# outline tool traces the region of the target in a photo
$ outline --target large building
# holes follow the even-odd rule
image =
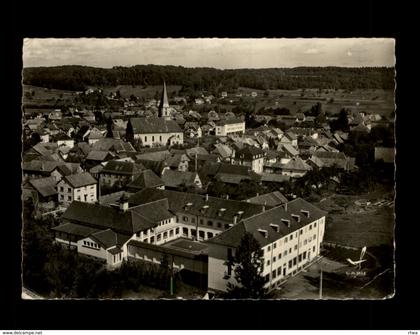
[[[216,136],[226,136],[232,134],[244,134],[245,132],[245,121],[240,119],[227,119],[229,120],[224,120],[220,121],[216,124],[215,133]]]
[[[161,146],[177,144],[183,144],[183,132],[176,121],[172,120],[171,117],[170,108],[168,100],[165,81],[164,81],[162,95],[158,109],[158,117],[153,116],[149,117],[131,118],[129,122],[131,123],[134,134],[134,139],[140,139],[143,145],[147,147],[151,147],[157,145]]]
[[[87,172],[65,176],[59,181],[57,185],[58,198],[58,202],[66,206],[70,205],[73,201],[77,201],[89,203],[93,203],[97,201],[97,182],[95,178],[88,172]]]
[[[246,145],[241,150],[236,151],[235,158],[235,164],[242,165],[250,167],[253,172],[257,173],[261,173],[263,172],[265,153],[264,151],[260,149],[253,146]]]
[[[267,288],[272,289],[276,287],[290,276],[295,274],[312,261],[320,254],[320,246],[324,236],[326,212],[299,198],[280,206],[267,210],[262,213],[244,219],[221,234],[207,241],[208,248],[208,291],[226,291],[228,281],[237,285],[234,275],[234,267],[227,261],[233,259],[242,237],[247,232],[251,233],[259,243],[263,252],[263,274]]]

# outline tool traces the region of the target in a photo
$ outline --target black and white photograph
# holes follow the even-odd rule
[[[384,300],[395,297],[395,131],[396,105],[395,38],[27,38],[23,39],[21,164],[22,172],[22,299],[189,300]]]

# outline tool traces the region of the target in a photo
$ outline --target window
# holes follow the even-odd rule
[[[199,222],[201,225],[204,225],[203,219],[200,219]]]
[[[270,260],[266,260],[268,261],[266,263],[268,267],[270,264]]]
[[[80,189],[77,189],[76,192],[80,192]]]
[[[192,236],[196,236],[196,230],[195,229],[191,229],[191,234]]]
[[[269,277],[270,277],[268,273],[265,277],[265,283],[268,283],[270,279]]]
[[[77,200],[80,201],[81,199],[81,197],[79,196],[77,196]]]
[[[148,238],[146,238],[141,242],[145,243],[148,243]]]
[[[214,236],[213,233],[209,232],[208,231],[207,235],[209,239],[213,237]]]
[[[68,196],[68,200],[71,201],[72,199],[72,197],[70,196]]]
[[[289,248],[289,253],[292,253],[292,248]]]
[[[267,251],[269,252],[271,250],[271,246],[268,246]]]
[[[60,187],[60,191],[63,192],[64,191],[64,187]]]
[[[188,228],[183,228],[183,235],[186,235],[187,237],[188,233]]]
[[[195,223],[195,218],[191,218],[191,223]]]
[[[312,228],[312,225],[309,225],[309,230],[313,229]]]
[[[199,237],[204,239],[205,234],[204,236],[204,234],[205,232],[201,230],[199,230]]]
[[[281,274],[281,265],[277,270],[277,275],[280,276]]]
[[[290,236],[290,241],[294,240],[293,239],[293,235]]]
[[[147,142],[147,136],[143,137],[145,138],[145,142]]]
[[[301,229],[299,233],[300,233],[301,236],[303,234],[303,230]]]
[[[161,234],[158,234],[157,237],[157,241],[160,241],[161,239]]]
[[[164,232],[163,235],[163,239],[166,239],[168,237],[168,233],[166,232]]]
[[[61,194],[60,197],[61,200],[64,200],[64,195]]]
[[[314,229],[316,226],[317,222],[314,222]]]
[[[68,188],[68,192],[71,192],[71,188]]]
[[[288,237],[285,238],[285,243],[289,242],[288,241]]]
[[[179,228],[176,228],[175,230],[175,234],[178,235],[179,233]]]
[[[297,257],[294,257],[293,260],[293,265],[295,266],[297,262]]]
[[[314,241],[316,238],[316,234],[314,234],[313,237]]]
[[[161,143],[162,141],[162,136],[159,137],[160,141]]]
[[[288,265],[289,270],[292,266],[292,260],[289,260]]]
[[[272,273],[272,278],[276,278],[277,273],[276,270],[273,270]]]
[[[273,263],[276,262],[276,257],[273,257]]]
[[[284,255],[285,256],[287,256],[287,250],[285,250]]]
[[[305,258],[306,260],[306,251],[302,253],[304,254],[302,255],[304,260]]]
[[[90,189],[93,190],[94,188],[94,186],[90,186]]]
[[[273,249],[274,249],[278,246],[277,245],[275,242],[273,245]]]
[[[154,136],[152,136],[152,142],[154,142]]]
[[[229,224],[225,224],[225,229],[229,229]]]
[[[172,230],[170,230],[169,235],[171,237],[173,237],[174,233],[174,231]]]
[[[315,246],[313,246],[313,252],[315,252]]]
[[[301,253],[298,257],[298,262],[301,262],[302,261],[302,257]]]
[[[184,216],[183,215],[183,220],[184,222],[188,222],[188,217]]]
[[[222,226],[222,225],[219,221],[217,224],[218,229],[219,228],[223,227]]]
[[[213,226],[213,222],[212,221],[208,221],[207,224],[209,226]]]
[[[150,243],[154,243],[154,236],[151,236],[150,239]]]
[[[282,256],[282,253],[279,253],[278,258],[280,260]]]
[[[137,232],[136,235],[136,237],[140,237],[140,232]]]

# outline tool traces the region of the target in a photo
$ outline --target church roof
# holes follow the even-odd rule
[[[166,85],[165,80],[163,84],[163,89],[161,98],[159,106],[159,112],[161,112],[162,108],[168,108],[169,106],[169,104],[167,94]]]

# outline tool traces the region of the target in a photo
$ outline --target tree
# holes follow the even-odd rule
[[[266,297],[266,290],[264,287],[265,281],[262,275],[263,267],[263,252],[260,245],[251,233],[246,232],[242,238],[239,246],[236,251],[236,255],[230,260],[228,260],[229,265],[235,265],[235,278],[238,285],[235,285],[229,282],[228,285],[228,296],[232,298],[246,298],[257,299]]]
[[[113,127],[113,122],[111,116],[109,116],[107,120],[107,132],[106,137],[108,138],[112,138],[114,137],[112,129]]]
[[[130,120],[128,120],[126,130],[126,141],[130,142],[133,146],[134,144],[134,131]]]

